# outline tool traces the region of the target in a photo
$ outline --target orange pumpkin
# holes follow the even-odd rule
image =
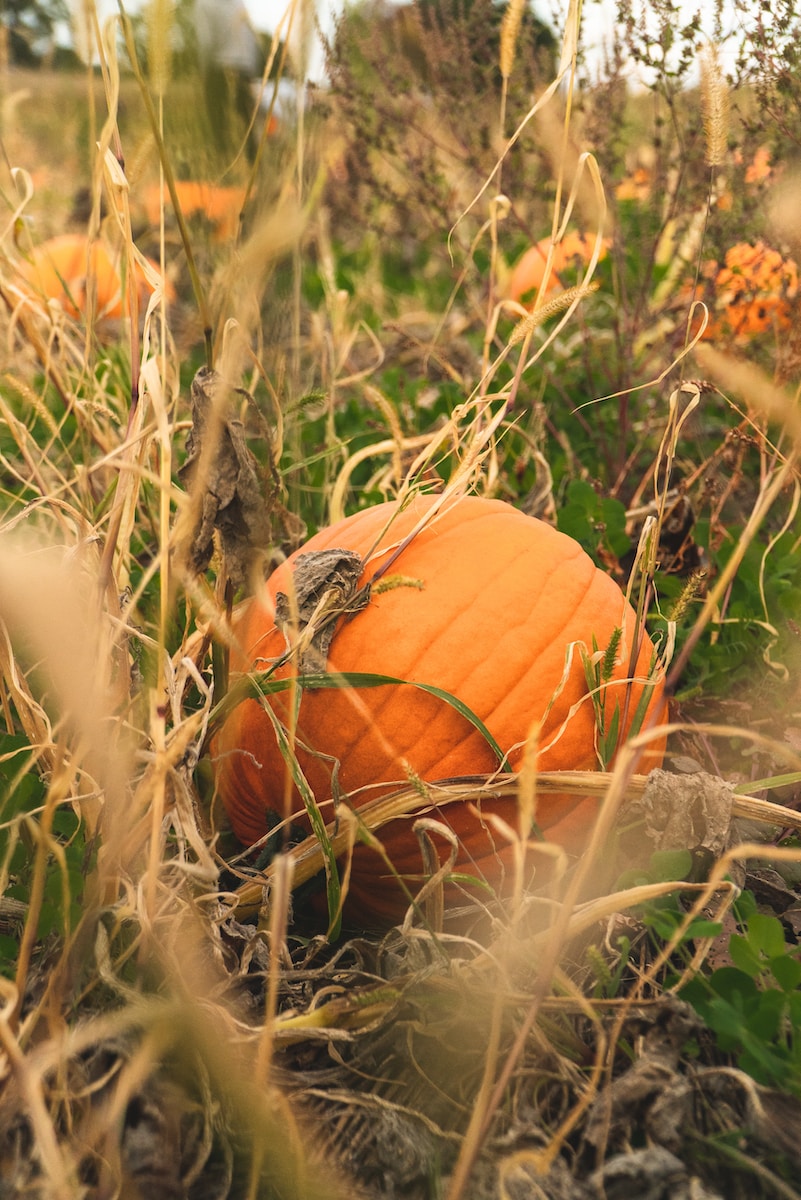
[[[649,167],[642,165],[636,168],[632,173],[621,181],[615,188],[615,196],[620,201],[632,201],[643,202],[650,199],[653,188],[653,170]]]
[[[121,251],[115,252],[104,243],[79,234],[66,234],[49,239],[35,250],[30,260],[20,263],[19,273],[23,287],[34,297],[58,301],[69,316],[75,319],[87,314],[90,287],[94,300],[94,314],[98,320],[119,318],[129,315],[128,293],[123,291]],[[153,289],[140,266],[135,264],[140,311],[144,311]],[[168,297],[174,299],[174,290],[168,282],[165,290]],[[158,274],[160,269],[155,262],[150,264]]]
[[[714,261],[705,262],[702,271],[706,284],[699,286],[695,293],[696,298],[706,299],[710,309],[709,322],[703,334],[703,340],[717,339],[740,343],[745,343],[766,333],[786,330],[791,326],[793,317],[792,303],[798,293],[798,270],[795,262],[760,241],[753,243],[738,243],[728,250],[722,268]],[[694,328],[699,328],[700,317]]]
[[[328,670],[377,673],[409,682],[368,689],[304,689],[299,707],[297,757],[326,819],[332,820],[332,776],[337,763],[337,786],[355,805],[408,782],[410,774],[426,781],[493,773],[499,762],[483,735],[446,701],[411,685],[430,684],[458,698],[482,721],[509,759],[506,769],[519,769],[526,737],[539,721],[539,769],[596,769],[595,721],[578,644],[606,649],[617,626],[625,630],[605,699],[608,712],[619,706],[625,737],[651,664],[653,647],[645,636],[630,689],[626,683],[635,616],[616,583],[599,569],[572,538],[500,501],[465,496],[439,513],[405,548],[388,570],[393,586],[372,591],[368,606],[338,624],[329,649]],[[287,768],[276,743],[273,723],[259,701],[248,699],[235,708],[212,742],[217,787],[237,837],[247,845],[262,837],[277,814],[307,827],[298,793],[287,783]],[[360,580],[365,583],[432,505],[434,498],[419,496],[402,512],[392,502],[367,509],[315,535],[301,552],[347,549],[368,558]],[[297,553],[273,573],[263,591],[245,605],[236,621],[232,673],[265,669],[286,650],[286,637],[276,626],[276,598],[291,593]],[[452,827],[461,841],[457,868],[484,879],[502,892],[513,848],[468,805],[455,801],[432,814]],[[396,920],[407,904],[378,853],[361,844],[354,851],[349,900],[364,922]],[[545,836],[576,852],[586,840],[598,802],[544,794],[539,799],[535,823]],[[412,892],[420,887],[421,859],[411,820],[395,820],[378,834],[398,872],[409,877]],[[494,801],[491,810],[517,829],[517,802],[514,798]],[[269,698],[273,714],[288,723],[287,691]],[[662,762],[663,742],[643,756],[640,770]],[[659,715],[663,703],[661,684],[655,687],[648,714]],[[284,665],[275,675],[283,678],[298,668]]]
[[[551,270],[544,291],[545,297],[550,297],[558,293],[564,287],[578,282],[578,269],[587,265],[593,253],[595,238],[572,230],[554,248]],[[543,282],[551,239],[544,238],[524,252],[512,270],[507,289],[509,298],[524,303],[530,299],[530,294],[539,290]],[[610,243],[610,239],[603,239],[599,261],[606,257]],[[572,271],[572,279],[560,281],[560,277],[567,271]]]
[[[214,241],[226,241],[232,239],[238,233],[240,216],[246,202],[248,193],[245,187],[216,185],[206,182],[176,181],[175,187],[181,210],[185,217],[202,216],[212,226]],[[146,216],[152,227],[159,224],[162,193],[159,186],[153,185],[145,190],[143,199]]]

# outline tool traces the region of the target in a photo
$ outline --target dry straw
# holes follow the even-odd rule
[[[287,1009],[282,991],[292,979],[285,938],[290,892],[326,866],[321,842],[311,837],[228,898],[213,894],[215,863],[193,804],[191,774],[211,705],[208,677],[166,639],[177,566],[169,545],[176,498],[170,483],[170,441],[177,436],[167,386],[148,353],[143,354],[144,387],[127,429],[124,399],[97,384],[81,402],[71,391],[75,365],[68,327],[51,344],[35,343],[32,325],[27,350],[45,364],[86,447],[85,472],[73,480],[75,462],[58,462],[60,427],[30,388],[19,391],[53,440],[46,453],[1,396],[0,417],[39,490],[24,519],[49,527],[64,550],[57,556],[29,543],[1,546],[0,670],[5,678],[4,704],[12,705],[51,781],[39,826],[40,852],[16,986],[0,981],[6,1008],[0,1038],[28,1112],[49,1194],[71,1200],[78,1192],[76,1164],[88,1155],[115,1162],[114,1136],[148,1072],[176,1058],[209,1073],[208,1125],[229,1120],[256,1149],[241,1195],[257,1195],[263,1171],[287,1197],[354,1195],[312,1152],[322,1144],[319,1129],[307,1134],[279,1089],[283,1064],[276,1050],[311,1032],[330,1042],[394,1004],[401,985],[369,993],[363,982],[333,987],[322,1003]],[[559,966],[567,943],[627,905],[671,889],[670,883],[586,902],[577,883],[551,909],[550,926],[525,937],[512,918],[507,943],[476,952],[474,976],[497,980],[480,1089],[469,1100],[474,1116],[450,1190],[452,1199],[468,1193],[468,1179],[526,1046],[543,1046],[535,1021],[558,1000],[583,1013],[597,1037],[587,1083],[538,1161],[545,1170],[597,1091],[608,1044],[611,1056],[618,1036],[604,1037],[597,1003],[585,999]],[[558,335],[591,285],[603,224],[603,190],[594,160],[574,153],[553,122],[553,167],[574,184],[566,205],[556,205],[554,236],[563,234],[572,210],[598,213],[596,252],[581,284],[523,321],[474,391],[434,435],[411,437],[380,391],[365,384],[362,394],[383,416],[391,435],[347,460],[325,500],[342,510],[355,468],[369,455],[390,463],[379,478],[407,495],[429,469],[455,462],[442,505],[467,488],[492,486],[494,439],[501,437],[519,379]],[[417,819],[424,846],[442,805],[524,793],[524,811],[549,790],[596,798],[604,810],[595,850],[620,804],[645,790],[626,760],[615,773],[465,780],[448,786],[411,786],[363,805],[357,816],[343,808],[328,828],[329,841],[345,863],[343,889],[356,834],[378,845],[385,825],[396,818]],[[32,950],[48,857],[61,849],[46,822],[72,806],[82,809],[90,829],[101,819],[103,850],[87,878],[86,912],[75,941],[40,995]],[[158,639],[164,669],[149,697],[128,695],[133,652],[153,639],[127,622],[116,593],[136,574],[137,528],[158,487],[158,563],[163,573]],[[67,1136],[56,1093],[78,1053],[124,1035],[132,1045],[112,1094],[97,1099],[91,1121]],[[254,933],[248,954],[270,947],[259,1020],[232,1000],[228,978],[232,949],[218,932],[226,904],[243,912],[260,911],[269,893],[269,921]],[[801,442],[794,400],[743,365],[706,347],[699,352],[703,372],[784,427],[786,442]],[[230,290],[238,297],[257,286],[272,260],[301,241],[309,214],[282,202],[247,245]],[[722,161],[728,100],[715,50],[708,52],[703,86],[710,165]],[[172,0],[153,0],[148,11],[150,85],[167,87]],[[330,360],[332,393],[365,381],[370,371],[353,371],[350,352],[359,331],[342,307]],[[74,1007],[72,977],[78,966],[123,1002],[109,1016]],[[774,466],[742,535],[743,553],[792,472],[790,454],[782,470]],[[799,827],[798,813],[735,794],[734,814],[781,827]],[[512,71],[524,4],[511,0],[501,27],[500,67],[505,80]],[[699,894],[683,928],[705,904],[723,905],[728,857]],[[36,676],[26,676],[17,643],[49,666],[47,707],[39,702]],[[681,426],[690,409],[676,407],[659,457],[669,468],[680,449]],[[139,958],[161,993],[149,998],[126,981]],[[525,343],[513,384],[493,383],[517,340]],[[559,81],[571,70],[578,27],[577,1],[563,49]],[[441,882],[435,871],[428,893],[428,922],[440,926]],[[543,319],[560,317],[531,358],[527,348]],[[98,509],[96,492],[117,470],[116,497]],[[715,604],[738,562],[703,609],[698,628],[716,619]],[[522,1023],[511,1047],[503,1041],[513,1004]],[[202,710],[184,712],[189,682],[203,699]],[[116,117],[102,131],[103,150],[113,147]],[[650,982],[681,935],[681,929],[648,973]],[[105,573],[100,568],[99,536],[111,547]],[[577,879],[587,881],[597,854],[590,853]],[[728,728],[696,729],[698,736],[726,737]],[[167,156],[154,113],[149,111],[161,155]],[[332,312],[339,299],[333,269],[329,293]],[[509,142],[510,148],[537,111],[536,104]],[[737,853],[762,857],[762,847],[748,844]],[[116,80],[110,72],[110,107],[116,113]],[[591,203],[582,209],[581,175]],[[505,986],[513,971],[519,994]],[[521,860],[529,845],[519,833]]]

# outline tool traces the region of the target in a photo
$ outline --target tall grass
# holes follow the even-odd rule
[[[2,1080],[0,1146],[9,1189],[46,1196],[193,1195],[328,1197],[380,1192],[381,1130],[394,1132],[420,1178],[453,1200],[470,1194],[477,1164],[503,1181],[519,1168],[536,1180],[557,1167],[619,1064],[625,1022],[666,988],[665,973],[701,916],[722,920],[737,894],[728,873],[766,848],[735,835],[705,879],[650,880],[623,892],[606,860],[617,817],[647,790],[632,762],[655,732],[644,728],[606,776],[477,780],[424,790],[413,785],[360,809],[361,836],[378,840],[387,821],[508,787],[533,806],[538,788],[598,796],[599,817],[586,855],[572,871],[556,848],[553,885],[504,907],[488,903],[455,935],[443,918],[440,879],[396,934],[334,946],[294,934],[291,908],[326,859],[346,853],[358,831],[336,821],[260,870],[234,853],[218,825],[204,752],[224,694],[232,606],[310,528],[374,499],[434,485],[445,502],[467,490],[506,497],[546,516],[566,509],[571,482],[591,480],[624,510],[642,501],[655,517],[629,575],[639,619],[661,628],[671,691],[681,693],[688,665],[700,661],[700,688],[731,628],[768,632],[760,696],[780,677],[793,625],[770,589],[771,564],[797,553],[798,435],[796,397],[761,345],[750,360],[700,342],[688,325],[686,277],[669,263],[686,248],[691,277],[708,251],[699,241],[729,155],[724,144],[727,93],[711,52],[704,84],[707,141],[673,173],[654,150],[652,201],[632,213],[580,107],[580,12],[572,5],[553,71],[533,100],[514,73],[535,68],[520,4],[510,3],[498,34],[499,85],[479,101],[494,114],[490,129],[449,124],[423,44],[404,31],[421,74],[404,92],[374,90],[380,137],[359,97],[375,62],[346,56],[354,26],[341,26],[328,113],[314,109],[269,138],[265,122],[239,234],[222,245],[181,209],[176,180],[206,150],[189,129],[196,86],[165,54],[174,6],[153,0],[143,32],[125,17],[97,43],[100,71],[52,85],[64,107],[57,139],[31,99],[6,93],[0,292],[3,332],[0,390],[0,705],[0,912]],[[83,231],[121,244],[132,317],[108,324],[70,317],[24,287],[18,267],[47,236],[67,226],[73,181],[89,188]],[[703,508],[710,554],[728,545],[707,585],[661,574],[654,559],[675,497],[731,461],[732,430],[753,452],[729,507]],[[625,992],[598,1000],[582,946],[621,913],[674,892],[681,881],[686,909],[660,951],[631,964]],[[747,712],[719,722],[711,712],[676,707],[671,732],[677,752],[714,767],[729,744],[746,745],[784,789],[796,787],[800,765],[780,727],[753,728]],[[530,314],[504,296],[504,274],[523,243],[549,234],[554,246],[572,226],[588,231],[593,251],[553,301],[539,295]],[[225,438],[240,449],[236,487],[253,503],[258,536],[235,553],[215,506],[230,480]],[[739,753],[733,815],[771,827],[800,828],[793,810],[751,795]],[[133,271],[143,245],[159,260],[151,301],[139,313]],[[624,576],[599,520],[585,515],[576,526],[596,556]],[[220,373],[208,412],[192,421],[191,382],[203,364]],[[164,194],[158,230],[143,228],[140,203],[149,165]],[[513,1105],[537,1111],[536,1149],[514,1140]],[[468,36],[453,18],[427,30],[436,45]],[[299,4],[295,68],[302,64],[310,7]],[[655,98],[682,136],[681,98]],[[701,972],[711,943],[699,935],[688,971]],[[452,1062],[439,1057],[431,1028],[456,1045]],[[607,271],[600,254],[609,229],[615,248]],[[757,583],[734,591],[755,558]]]

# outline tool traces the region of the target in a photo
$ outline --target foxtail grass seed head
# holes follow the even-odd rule
[[[514,63],[515,51],[525,5],[525,0],[509,0],[503,15],[500,33],[500,70],[504,79],[508,79],[511,75]]]
[[[589,284],[568,288],[541,306],[536,308],[518,323],[512,331],[509,340],[509,345],[513,347],[523,341],[528,334],[532,332],[553,316],[565,311],[575,301],[583,299],[598,290],[599,286],[598,282],[593,280]]]
[[[151,0],[145,11],[145,22],[147,34],[147,56],[149,76],[155,93],[163,96],[170,81],[172,58],[172,41],[175,12],[175,0]]]
[[[614,631],[608,647],[604,655],[601,666],[601,680],[605,682],[612,678],[615,667],[623,631],[618,627]]]
[[[700,58],[701,86],[701,98],[706,147],[705,161],[709,167],[719,166],[725,160],[729,122],[729,91],[721,66],[717,49],[714,45],[708,45],[702,52]]]
[[[669,613],[668,620],[675,623],[681,620],[693,601],[702,590],[707,577],[707,572],[700,567],[689,575],[683,588]]]

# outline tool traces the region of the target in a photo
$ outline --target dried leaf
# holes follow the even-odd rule
[[[702,772],[675,775],[659,770],[650,773],[644,795],[629,806],[627,813],[635,817],[641,812],[644,816],[645,832],[653,850],[704,849],[717,858],[724,852],[729,843],[734,785]]]
[[[243,422],[230,414],[230,398],[232,394],[248,395],[240,389],[229,389],[219,374],[207,368],[200,368],[191,386],[192,428],[187,439],[187,459],[179,474],[180,480],[192,491],[191,529],[186,538],[185,558],[189,569],[197,575],[206,570],[214,552],[214,534],[218,533],[228,575],[236,588],[248,579],[254,564],[272,541],[271,514],[281,515],[277,500],[278,482],[264,475],[247,445]]]
[[[616,1150],[630,1139],[633,1129],[640,1125],[680,1073],[679,1069],[681,1054],[689,1038],[696,1036],[702,1025],[701,1018],[684,1002],[666,993],[653,1008],[632,1012],[630,1029],[637,1034],[638,1056],[629,1068],[598,1095],[589,1111],[584,1133],[585,1144],[596,1149],[607,1146]],[[636,1189],[630,1195],[641,1195]]]

